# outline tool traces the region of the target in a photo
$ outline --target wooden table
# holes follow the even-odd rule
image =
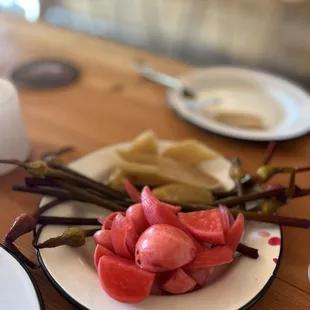
[[[171,74],[177,75],[187,70],[189,66],[141,51],[135,50],[81,34],[40,23],[30,24],[11,16],[0,14],[0,45],[1,49],[0,66],[1,75],[7,74],[13,67],[22,62],[40,57],[60,57],[75,62],[82,70],[82,79],[75,84],[66,88],[48,91],[20,90],[20,97],[28,134],[32,149],[32,158],[36,159],[41,153],[66,145],[76,146],[76,151],[65,156],[66,160],[70,161],[103,146],[131,139],[146,128],[152,128],[160,138],[174,139],[197,138],[229,157],[239,156],[248,171],[253,171],[262,159],[265,144],[238,141],[217,136],[201,130],[179,119],[167,106],[163,88],[141,79],[131,69],[131,62],[137,57],[141,57],[150,62],[157,68]],[[253,308],[254,310],[289,309],[297,310],[310,308],[310,287],[306,271],[310,262],[309,230],[290,228],[284,228],[284,248],[282,263],[276,278],[267,293]],[[0,178],[0,202],[1,206],[0,235],[4,236],[15,217],[21,213],[32,211],[37,207],[39,197],[10,191],[11,185],[20,183],[25,173],[17,169],[9,175]],[[281,143],[274,157],[274,162],[279,165],[310,165],[310,137],[306,136],[297,140]],[[52,310],[59,309],[63,310],[74,309],[53,287],[40,270],[34,270],[33,274],[40,287],[47,309]],[[310,218],[309,197],[294,201],[280,210],[282,215]],[[31,235],[17,241],[18,246],[33,259],[35,258],[30,242]],[[298,185],[309,186],[309,175],[305,174],[298,176]],[[285,182],[284,176],[280,181]]]

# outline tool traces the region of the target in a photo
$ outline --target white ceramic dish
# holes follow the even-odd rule
[[[52,249],[44,249],[37,252],[41,266],[50,280],[60,293],[80,309],[99,310],[103,309],[114,310],[129,309],[162,310],[174,308],[181,310],[195,309],[200,310],[210,309],[215,310],[226,310],[247,309],[263,296],[275,276],[278,264],[273,261],[281,257],[281,244],[277,246],[272,246],[267,243],[271,237],[281,241],[281,231],[279,226],[255,222],[247,223],[243,240],[248,245],[259,249],[260,259],[254,260],[246,257],[238,256],[233,263],[221,269],[206,288],[188,294],[176,296],[151,296],[141,303],[136,305],[129,305],[120,303],[110,298],[102,289],[93,262],[93,255],[95,247],[94,242],[90,237],[84,247],[75,249],[64,246]],[[94,152],[74,162],[69,166],[82,173],[97,180],[102,180],[114,164],[116,159],[115,146],[111,146]],[[60,205],[49,211],[47,215],[78,217],[95,217],[99,215],[106,215],[110,212],[96,206],[73,202]],[[207,163],[204,168],[208,167],[208,171],[224,180],[226,187],[233,187],[228,175],[229,163],[226,159],[219,157]],[[48,226],[43,229],[39,242],[62,233],[65,227],[53,226]],[[48,202],[49,198],[44,196],[39,206]],[[162,142],[162,148],[169,142]],[[117,145],[125,148],[128,144]]]
[[[310,97],[306,92],[296,85],[279,77],[266,73],[252,70],[230,67],[208,67],[210,68],[197,69],[190,71],[179,78],[198,94],[198,99],[211,98],[218,98],[220,103],[202,106],[198,108],[183,97],[181,89],[172,89],[168,90],[168,100],[169,104],[181,117],[194,124],[202,128],[221,135],[239,139],[259,141],[272,141],[292,139],[310,132],[309,117],[310,119]],[[217,122],[209,116],[219,108],[223,111],[246,113],[253,114],[260,117],[268,128],[263,130],[255,129],[244,129],[230,126]]]
[[[16,257],[16,256],[10,253],[1,245],[0,246],[0,309],[17,310],[23,309],[24,310],[44,310],[44,304],[37,286],[30,273],[27,269]]]

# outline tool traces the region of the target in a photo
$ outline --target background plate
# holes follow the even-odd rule
[[[258,71],[231,67],[211,67],[207,68],[192,70],[179,78],[187,85],[190,85],[191,89],[198,93],[198,97],[202,97],[219,98],[227,108],[230,104],[233,111],[246,112],[261,116],[265,120],[266,124],[272,125],[271,129],[265,130],[252,130],[233,127],[216,122],[210,118],[206,118],[203,108],[197,110],[188,100],[184,99],[181,89],[170,89],[167,94],[169,105],[174,110],[183,118],[192,123],[202,128],[224,136],[246,140],[261,141],[271,141],[291,139],[308,133],[310,130],[309,120],[310,116],[310,96],[302,89],[298,86],[286,80],[274,75]]]

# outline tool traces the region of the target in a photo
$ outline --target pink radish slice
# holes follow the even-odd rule
[[[110,214],[105,220],[103,224],[102,229],[112,230],[111,229],[113,221],[117,214],[121,214],[125,216],[125,213],[123,212],[114,212]]]
[[[150,226],[144,214],[143,208],[141,203],[133,205],[127,209],[126,214],[126,218],[127,218],[132,221],[133,224],[138,235],[139,235],[143,232]]]
[[[109,230],[98,230],[93,236],[96,243],[112,251],[114,251],[114,248],[112,242],[111,235],[111,231]]]
[[[188,230],[198,239],[205,242],[213,244],[225,244],[225,239],[222,226],[222,222],[220,213],[218,209],[211,209],[211,210],[191,212],[187,213],[178,213],[179,218],[183,225],[185,225]]]
[[[191,234],[186,227],[182,224],[177,216],[154,196],[148,187],[144,187],[141,195],[142,205],[144,212],[146,218],[150,225],[159,224],[167,224],[175,227],[187,233],[194,242],[198,250],[204,249],[201,245]]]
[[[172,294],[182,294],[190,291],[193,290],[196,285],[196,281],[186,273],[180,268],[177,269],[166,273],[162,275],[161,283],[160,288],[163,290]]]
[[[155,274],[141,269],[135,265],[134,261],[131,261],[117,257],[107,256],[102,256],[99,261],[98,269],[98,273],[102,287],[110,297],[120,302],[132,304],[140,302],[150,295],[155,276]]]
[[[185,233],[179,229],[169,225],[163,224],[157,224],[148,228],[140,237],[136,245],[135,260],[137,265],[146,270],[154,272],[162,272],[172,270],[187,264],[195,258],[197,250],[191,238]]]
[[[107,256],[116,256],[115,254],[106,248],[101,246],[102,245],[97,245],[94,254],[94,263],[97,269],[99,261],[99,260],[102,256],[106,255]]]
[[[185,270],[207,268],[226,264],[232,262],[233,258],[233,251],[227,246],[217,246],[217,247],[209,249],[205,249],[204,251],[198,252],[194,260],[193,260],[182,268]]]
[[[141,201],[141,194],[135,186],[126,178],[123,180],[123,184],[127,192],[127,193],[132,200],[133,201],[137,203],[140,203]]]
[[[127,241],[126,243],[127,237],[128,219],[126,219],[123,215],[119,214],[117,214],[113,221],[111,229],[111,237],[114,250],[116,254],[124,258],[130,259],[132,258],[130,253],[127,247]]]
[[[103,225],[105,221],[105,217],[101,216],[98,217],[98,222]]]
[[[176,206],[169,204],[161,202],[161,204],[165,206],[175,214],[179,213],[180,212],[182,208],[180,206]]]
[[[206,282],[209,277],[212,273],[214,269],[214,267],[212,267],[210,268],[195,269],[189,270],[185,270],[186,273],[194,280],[200,285],[203,286]]]
[[[220,216],[221,216],[222,229],[225,236],[225,239],[230,228],[229,217],[229,212],[225,206],[221,205],[219,205]]]
[[[128,224],[127,230],[126,241],[127,247],[133,258],[135,254],[135,247],[137,242],[139,238],[139,236],[136,231],[132,222],[128,219],[127,220],[127,226]]]
[[[244,229],[244,218],[243,214],[238,214],[238,215],[233,225],[230,229],[227,235],[227,239],[226,244],[228,246],[234,251],[235,251],[237,247],[240,242]]]

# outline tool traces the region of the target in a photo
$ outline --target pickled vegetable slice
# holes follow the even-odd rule
[[[141,202],[141,195],[137,188],[126,178],[123,181],[124,186],[129,196],[134,202],[139,203]]]
[[[207,248],[203,251],[198,252],[194,260],[190,262],[190,263],[183,267],[184,270],[197,269],[215,267],[213,266],[218,266],[230,263],[233,259],[233,252],[230,247],[226,246],[216,246],[218,247],[210,248],[212,249]]]
[[[97,269],[99,261],[99,260],[102,256],[106,255],[107,256],[116,256],[113,252],[102,246],[98,244],[96,247],[94,255],[94,263]]]
[[[171,158],[175,160],[181,161],[187,164],[193,165],[198,164],[203,161],[206,161],[214,158],[218,155],[216,153],[200,142],[196,140],[185,140],[179,143],[175,143],[167,147],[163,153],[163,156]]]
[[[94,239],[96,243],[106,248],[111,251],[114,251],[114,248],[112,242],[111,236],[111,232],[110,230],[106,230],[102,229],[103,230],[98,230],[94,235]]]
[[[244,229],[244,218],[243,214],[238,214],[238,215],[234,223],[228,232],[227,236],[226,245],[230,247],[234,252],[240,242]]]
[[[126,239],[127,241],[128,227],[128,219],[126,219],[123,215],[119,214],[117,214],[113,221],[111,229],[111,237],[113,246],[115,253],[121,257],[125,258],[130,259],[132,258],[131,254],[128,249]]]
[[[149,226],[149,224],[144,214],[143,208],[141,203],[133,205],[127,209],[126,213],[126,217],[130,220],[131,220],[138,235],[139,235],[145,231]]]
[[[218,209],[211,209],[213,210],[200,211],[185,213],[180,212],[178,215],[181,222],[196,238],[202,241],[213,244],[220,244],[225,245],[225,239],[222,225],[222,221],[220,213]]]
[[[159,200],[167,201],[178,204],[179,203],[203,203],[207,204],[213,202],[213,195],[209,190],[188,185],[184,184],[170,184],[155,188],[152,192]]]
[[[138,303],[150,295],[155,276],[155,274],[142,269],[136,266],[134,262],[117,257],[109,256],[102,256],[99,261],[98,268],[98,272],[101,284],[106,293],[112,298],[123,303]]]
[[[161,281],[160,288],[163,290],[172,294],[182,294],[190,291],[193,290],[196,285],[196,281],[186,273],[180,268],[176,269],[176,270],[169,272],[166,273],[161,276]]]

